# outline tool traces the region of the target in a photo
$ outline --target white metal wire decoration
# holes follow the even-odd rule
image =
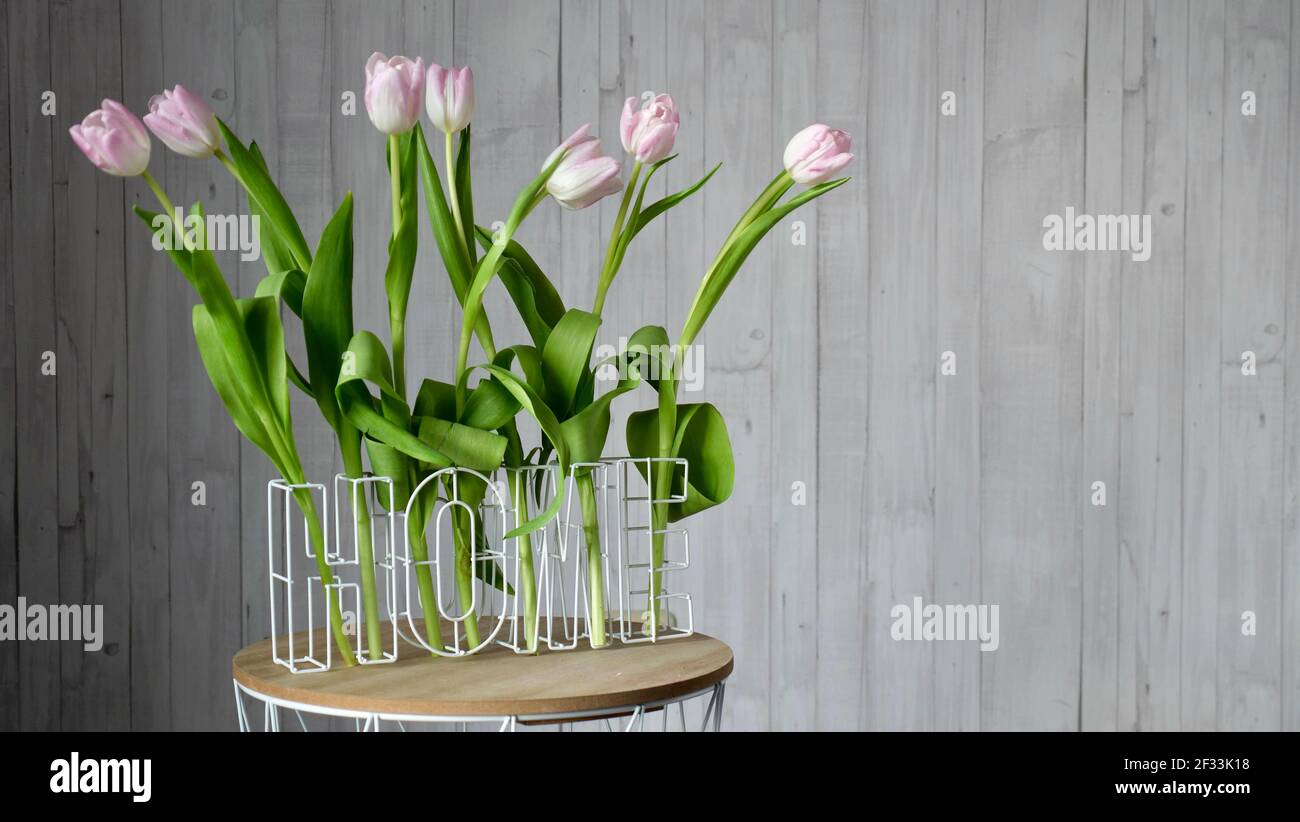
[[[341,577],[346,572],[360,580],[362,558],[360,549],[361,535],[356,515],[359,506],[364,504],[370,512],[369,525],[376,584],[376,593],[381,599],[381,620],[385,617],[389,627],[388,638],[377,659],[371,659],[364,606],[355,610],[355,636],[357,640],[357,661],[364,665],[391,663],[398,658],[398,635],[395,629],[397,596],[395,543],[395,488],[391,478],[367,474],[357,479],[339,473],[334,478],[334,520],[335,550],[331,564],[336,564],[335,573]],[[351,524],[351,556],[344,553],[345,531],[340,522],[341,516],[349,516]]]
[[[316,635],[318,602],[323,625],[329,625],[329,615],[337,597],[341,608],[345,606],[345,595],[350,591],[359,606],[359,591],[355,585],[337,580],[326,586],[319,575],[298,576],[294,570],[295,540],[300,537],[304,555],[314,563],[317,555],[310,539],[307,520],[294,503],[293,495],[300,491],[319,496],[326,565],[339,565],[339,557],[331,552],[326,486],[313,483],[291,484],[281,479],[269,481],[267,488],[267,541],[269,580],[268,586],[273,660],[294,673],[308,673],[329,670],[333,661],[333,642],[327,631],[319,644],[325,646],[322,659]],[[305,650],[297,634],[301,629],[294,597],[305,598]],[[301,520],[301,530],[295,534],[294,520]]]
[[[396,527],[401,527],[403,551],[398,555],[398,564],[403,568],[397,623],[403,638],[440,656],[456,657],[473,654],[492,644],[501,630],[508,612],[504,587],[510,585],[507,556],[514,553],[514,539],[505,539],[508,507],[497,486],[489,477],[469,468],[452,467],[433,472],[415,487]],[[448,603],[457,600],[454,553],[444,561],[444,535],[450,522],[449,512],[462,509],[470,514],[469,557],[472,572],[482,562],[493,563],[506,578],[501,588],[485,583],[475,573],[471,578],[470,603],[460,603],[459,613],[449,610]],[[431,569],[437,594],[437,612],[452,629],[451,642],[430,642],[427,627],[422,630],[416,623],[417,613],[422,613],[417,592],[412,590],[412,575],[422,565]],[[434,538],[428,560],[418,560],[412,556],[409,523],[415,503],[421,493],[434,494],[433,507],[428,526],[434,528]],[[487,485],[483,501],[475,506],[461,499],[461,484],[466,477],[472,477]],[[464,624],[471,615],[477,618],[494,617],[476,645],[469,645]],[[444,584],[444,568],[451,579],[450,597]]]
[[[538,638],[535,648],[550,647],[548,617],[542,596],[547,572],[547,558],[554,540],[553,519],[542,528],[529,534],[527,538],[514,537],[515,552],[507,559],[513,591],[509,607],[505,635],[498,643],[520,654],[533,653],[526,640],[530,632]],[[499,473],[499,485],[504,487],[503,498],[507,503],[506,522],[510,529],[516,529],[544,511],[554,492],[554,477],[551,465],[529,465],[520,467],[504,467]],[[537,601],[531,626],[525,625],[528,619],[525,598],[524,550],[526,545],[530,548],[533,573],[533,588]],[[517,501],[525,503],[522,508]]]
[[[562,628],[559,636],[552,628],[546,638],[550,647],[557,650],[574,649],[582,639],[590,639],[592,605],[587,577],[589,562],[582,510],[576,485],[579,473],[590,471],[595,493],[607,636],[615,636],[617,620],[609,607],[611,599],[611,583],[617,584],[619,575],[610,561],[612,503],[614,488],[609,475],[610,464],[604,461],[572,463],[565,478],[565,500],[557,516],[556,526],[558,549],[547,556],[546,601],[549,617]],[[616,594],[613,602],[620,600]]]
[[[652,642],[688,636],[693,633],[693,612],[690,594],[669,591],[669,578],[690,566],[689,532],[683,527],[653,528],[653,505],[685,503],[689,464],[682,458],[639,458],[625,457],[610,461],[616,475],[617,519],[615,530],[617,535],[616,558],[618,569],[619,618],[616,633],[624,643]],[[655,498],[652,489],[653,467],[667,463],[670,471],[681,472],[681,491],[662,499]],[[661,564],[656,566],[653,561],[653,539],[658,533],[664,536],[664,550]],[[660,589],[653,601],[650,595],[651,579],[656,572],[660,577]],[[668,625],[658,624],[661,613],[668,617]]]

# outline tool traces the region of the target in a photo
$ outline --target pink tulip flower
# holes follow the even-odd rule
[[[418,120],[421,101],[424,95],[425,69],[422,59],[411,60],[402,56],[387,57],[378,51],[370,56],[365,66],[366,79],[364,99],[368,114],[375,127],[385,134],[392,135],[404,133],[412,128]]]
[[[791,139],[784,152],[784,166],[794,180],[800,184],[812,185],[827,181],[851,161],[854,155],[850,153],[851,137],[848,133],[822,124],[814,124],[802,130]]]
[[[144,122],[157,138],[175,152],[187,157],[200,158],[212,156],[221,146],[221,135],[214,113],[203,99],[178,84],[174,89],[164,91],[149,100],[150,113],[144,116]]]
[[[590,125],[586,123],[551,153],[543,167],[550,166],[559,152],[567,151],[566,155],[547,182],[548,193],[564,208],[575,210],[586,208],[604,197],[622,191],[623,183],[618,177],[621,165],[614,158],[602,155],[600,140],[588,134]]]
[[[140,120],[120,103],[110,99],[104,99],[100,108],[88,114],[80,124],[72,126],[69,130],[73,142],[97,168],[111,175],[124,177],[137,176],[146,170],[150,158],[151,144],[148,134]]]
[[[671,153],[680,121],[679,111],[669,94],[659,94],[638,107],[638,97],[627,97],[620,121],[620,134],[624,150],[639,162],[648,164],[658,162]]]
[[[425,98],[428,115],[435,126],[446,134],[453,134],[465,128],[471,121],[475,104],[473,74],[469,67],[457,68],[445,68],[437,64],[431,64],[427,71]]]

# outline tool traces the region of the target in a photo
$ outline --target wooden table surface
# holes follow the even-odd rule
[[[701,633],[687,637],[652,643],[625,645],[613,640],[609,646],[594,650],[583,642],[573,651],[542,651],[534,656],[521,655],[497,645],[465,658],[434,658],[428,651],[402,642],[396,663],[345,668],[336,667],[328,672],[294,674],[272,660],[270,639],[243,648],[233,658],[233,678],[243,686],[267,696],[320,707],[380,713],[450,716],[530,716],[616,709],[680,697],[703,690],[725,679],[733,670],[733,653],[727,644]],[[295,640],[295,648],[306,648],[304,631]],[[324,629],[317,630],[317,644],[325,642]]]

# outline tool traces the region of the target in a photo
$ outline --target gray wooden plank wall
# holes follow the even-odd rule
[[[48,643],[0,643],[0,728],[231,728],[228,657],[268,631],[261,543],[268,462],[237,436],[206,381],[188,330],[192,295],[126,210],[149,192],[95,172],[75,151],[65,131],[105,95],[142,110],[152,92],[178,81],[203,94],[244,138],[257,138],[312,242],[346,191],[357,196],[357,324],[387,333],[381,283],[388,222],[381,142],[363,115],[342,115],[343,92],[361,93],[363,60],[373,48],[475,67],[478,219],[500,219],[521,182],[560,138],[590,120],[614,152],[622,98],[650,89],[671,91],[683,111],[678,158],[654,185],[676,190],[724,160],[708,188],[639,238],[611,298],[602,338],[610,342],[651,321],[678,329],[704,266],[734,218],[776,169],[787,136],[816,119],[848,129],[856,139],[855,182],[783,224],[755,255],[703,335],[708,370],[702,394],[727,414],[738,465],[735,498],[692,522],[694,565],[688,576],[699,628],[729,640],[738,657],[725,720],[744,729],[1295,729],[1300,727],[1300,288],[1300,20],[1287,0],[1107,0],[1048,4],[1019,0],[374,1],[6,0],[0,59],[0,600],[105,604],[106,646],[96,655]],[[543,208],[522,234],[572,305],[589,305],[614,202],[575,215]],[[1092,213],[1152,214],[1153,256],[1044,251],[1041,220],[1070,206]],[[890,608],[913,600],[999,605],[1001,647],[984,654],[972,643],[892,641]],[[448,285],[427,251],[417,277],[408,346],[411,374],[447,376],[458,324]],[[202,198],[212,212],[243,208],[242,195],[217,165],[180,159],[156,145],[152,169],[178,202]],[[294,409],[308,469],[320,480],[338,467],[328,432],[301,396]],[[499,341],[522,335],[501,293],[488,301]],[[262,266],[223,254],[227,276],[248,294]],[[648,395],[618,405],[614,430]],[[940,114],[943,92],[955,92],[956,116]],[[1094,481],[1106,483],[1107,505],[1091,505]],[[939,372],[942,352],[956,354],[956,375]],[[40,372],[45,351],[57,354],[57,375]],[[1242,374],[1242,352],[1255,352],[1257,374]],[[42,92],[56,92],[56,113],[42,114]],[[194,482],[205,483],[206,506],[191,505]],[[1242,635],[1243,611],[1255,613],[1256,635]],[[1256,114],[1242,114],[1242,92],[1255,93]]]

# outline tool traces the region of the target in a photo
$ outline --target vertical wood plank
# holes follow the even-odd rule
[[[1078,725],[1079,658],[1058,650],[1079,648],[1081,611],[1079,570],[1081,515],[1088,491],[1081,483],[1082,264],[1075,255],[1043,250],[1043,218],[1081,200],[1083,192],[1083,87],[1086,8],[990,1],[987,12],[982,340],[982,565],[985,602],[1000,605],[1001,645],[982,660],[982,729],[1073,729]]]
[[[926,730],[932,728],[934,645],[895,640],[889,627],[896,604],[912,607],[915,596],[933,602],[934,522],[933,496],[934,456],[936,232],[936,116],[937,21],[934,3],[872,4],[868,26],[867,175],[871,182],[869,196],[870,368],[866,480],[867,578],[865,591],[867,687],[864,694],[864,725],[871,729]]]
[[[280,165],[278,154],[277,34],[278,24],[276,4],[270,0],[237,0],[234,11],[234,62],[233,121],[229,124],[245,143],[257,142],[274,177]],[[268,461],[257,447],[240,437],[240,479],[241,633],[242,643],[250,643],[269,636],[270,628],[266,550],[266,506],[260,503],[265,499]],[[238,295],[252,296],[267,270],[263,258],[238,261]],[[298,342],[298,320],[290,311],[281,311],[287,340]],[[241,214],[249,214],[247,196],[240,188],[236,193]],[[294,416],[295,428],[301,428],[306,417]],[[294,361],[305,367],[300,356]]]
[[[1123,314],[1121,366],[1121,425],[1120,530],[1123,560],[1132,557],[1136,586],[1132,610],[1122,598],[1120,614],[1133,622],[1124,631],[1136,639],[1135,678],[1121,681],[1119,727],[1147,730],[1177,730],[1180,726],[1180,676],[1182,593],[1182,491],[1184,195],[1186,184],[1187,13],[1185,3],[1148,2],[1137,20],[1141,33],[1137,57],[1144,66],[1140,107],[1125,122],[1125,213],[1151,214],[1151,258],[1140,263],[1123,254],[1124,306],[1142,307]],[[1128,717],[1130,697],[1135,709]]]
[[[1219,576],[1218,719],[1220,730],[1274,730],[1280,725],[1282,527],[1284,370],[1282,361],[1285,313],[1285,244],[1287,182],[1278,172],[1287,161],[1289,4],[1280,2],[1230,3],[1226,9],[1223,155],[1221,392]],[[1242,115],[1240,94],[1251,89],[1258,99],[1256,116]],[[1258,365],[1255,377],[1242,375],[1242,353],[1253,350]],[[1256,614],[1256,635],[1242,634],[1242,615],[1246,610]]]
[[[701,629],[729,637],[736,652],[736,674],[726,700],[724,721],[733,727],[768,728],[769,568],[761,552],[770,551],[767,507],[771,468],[771,408],[752,399],[770,396],[771,346],[772,243],[780,240],[783,230],[779,229],[753,252],[701,336],[708,371],[703,394],[692,400],[713,402],[726,418],[736,463],[735,490],[729,503],[692,520],[692,544],[704,546],[698,552],[704,576],[697,616]],[[704,17],[706,42],[705,73],[707,110],[706,161],[726,159],[728,174],[711,182],[704,193],[706,238],[724,238],[737,218],[779,168],[780,149],[773,145],[769,129],[752,129],[752,111],[770,111],[772,59],[772,3],[721,2],[708,4]]]
[[[678,158],[661,170],[669,190],[678,191],[700,179],[712,165],[724,159],[706,154],[706,140],[710,121],[705,74],[706,40],[703,4],[670,2],[667,8],[667,30],[673,33],[667,44],[667,86],[677,103],[682,122],[674,145]],[[715,181],[662,216],[668,241],[665,251],[665,313],[661,321],[672,339],[677,339],[702,277],[722,238],[706,231],[705,221],[709,192]],[[705,570],[700,552],[690,568],[684,572],[678,589],[690,592],[697,602],[705,591]],[[687,522],[695,546],[701,551],[717,551],[713,544],[702,542],[709,519],[717,515],[715,511],[707,511]],[[630,408],[652,408],[656,397],[639,392],[626,404]],[[626,450],[624,430],[614,430],[611,439],[621,450]],[[705,358],[705,386],[709,386],[711,364]],[[717,174],[730,173],[728,163]]]
[[[10,127],[11,117],[9,63],[10,43],[6,35],[0,38],[0,257],[5,269],[0,275],[0,384],[9,390],[0,391],[0,602],[17,602],[18,566],[16,503],[16,397],[14,389],[17,377],[14,301],[14,273],[11,225],[12,210],[11,202]],[[18,643],[8,642],[0,646],[0,692],[9,696],[0,705],[0,731],[14,731],[20,727]],[[9,26],[7,6],[0,14]]]
[[[817,328],[817,276],[818,234],[817,209],[807,207],[772,232],[774,267],[772,314],[771,452],[774,471],[769,481],[771,531],[769,615],[770,634],[769,719],[772,730],[807,731],[815,724],[817,633],[817,559],[815,538],[817,522],[817,336],[809,330]],[[781,151],[791,136],[818,119],[816,91],[817,71],[817,20],[805,2],[778,0],[774,5],[773,148]],[[802,243],[796,246],[790,226],[802,222]],[[794,483],[800,483],[801,500],[795,505]]]
[[[229,657],[241,646],[241,589],[239,436],[211,385],[194,344],[190,309],[198,300],[187,282],[172,268],[165,277],[168,312],[167,344],[173,349],[165,391],[171,409],[168,418],[171,530],[171,655],[174,662],[171,679],[172,729],[231,727]],[[154,79],[154,89],[181,83],[206,100],[219,117],[230,118],[234,85],[234,7],[186,0],[163,5],[163,75]],[[219,164],[196,162],[154,146],[166,168],[169,194],[174,204],[202,200],[206,214],[228,214],[237,211],[236,184]],[[236,254],[224,250],[215,254],[229,282],[236,278]],[[206,505],[192,505],[193,482],[205,483]]]
[[[60,603],[102,605],[101,650],[87,653],[82,642],[60,642],[62,715],[66,728],[125,730],[129,724],[129,609],[129,556],[116,547],[128,543],[127,501],[125,312],[123,183],[96,170],[65,136],[67,128],[106,97],[121,96],[120,20],[116,3],[80,7],[57,2],[51,5],[51,83],[62,93],[52,149],[54,181],[54,282],[62,390],[58,391]]]
[[[1117,725],[1119,626],[1118,579],[1119,563],[1118,511],[1121,506],[1119,427],[1121,296],[1121,262],[1117,253],[1084,254],[1083,475],[1085,494],[1096,480],[1107,484],[1108,505],[1083,508],[1082,596],[1080,729],[1115,730]],[[1085,187],[1083,211],[1090,214],[1123,212],[1124,65],[1125,3],[1121,0],[1094,0],[1088,5]]]
[[[1289,244],[1286,270],[1287,306],[1284,360],[1285,410],[1285,478],[1283,517],[1282,698],[1281,729],[1291,731],[1300,728],[1300,651],[1296,648],[1300,641],[1300,496],[1300,444],[1296,440],[1296,432],[1300,430],[1300,334],[1295,333],[1300,326],[1300,283],[1294,274],[1300,267],[1300,183],[1295,172],[1300,168],[1300,68],[1300,36],[1297,32],[1297,18],[1293,6],[1290,23],[1290,61],[1289,140],[1286,178],[1289,182],[1287,211]]]
[[[816,726],[819,730],[864,729],[863,695],[868,684],[863,632],[868,624],[863,594],[867,577],[866,485],[869,394],[867,376],[873,363],[868,329],[863,321],[870,309],[868,208],[871,179],[868,146],[858,152],[852,183],[818,203],[818,443],[817,482],[813,492],[817,507],[816,570],[818,580]],[[861,3],[825,0],[818,6],[818,117],[855,135],[867,135],[867,11]]]
[[[1189,5],[1188,51],[1201,57],[1188,62],[1187,183],[1184,246],[1184,272],[1183,565],[1182,582],[1186,606],[1183,613],[1180,673],[1180,719],[1183,730],[1214,730],[1217,726],[1217,681],[1219,626],[1220,395],[1223,370],[1220,365],[1221,346],[1223,141],[1225,112],[1233,110],[1224,86],[1224,2],[1208,2]]]
[[[35,3],[7,3],[10,64],[25,68],[9,74],[11,108],[9,127],[12,199],[24,206],[12,213],[12,236],[24,238],[12,249],[15,383],[17,496],[18,592],[31,603],[59,603],[58,508],[58,443],[56,426],[58,379],[73,381],[73,375],[47,376],[41,372],[44,351],[65,354],[58,350],[54,273],[52,120],[41,113],[42,91],[51,90],[49,5]],[[60,730],[60,651],[58,645],[46,642],[23,642],[18,649],[19,671],[20,728],[24,730]]]
[[[191,340],[177,350],[161,341],[172,339],[171,327],[178,323],[165,296],[173,289],[187,287],[164,253],[153,250],[148,230],[137,222],[125,225],[128,385],[128,447],[130,554],[130,612],[131,730],[165,730],[171,728],[172,615],[171,611],[172,493],[169,423],[172,414],[167,387],[170,362],[194,345]],[[137,111],[159,90],[164,76],[161,51],[153,45],[163,40],[162,4],[156,0],[123,4],[121,21],[123,62],[122,95],[124,104]],[[128,204],[156,211],[160,208],[146,186],[137,180],[127,183]],[[171,190],[163,148],[155,141],[151,171],[165,189]],[[184,485],[177,488],[176,496],[188,503]]]
[[[1118,719],[1119,617],[1119,558],[1118,511],[1122,504],[1120,478],[1119,419],[1121,299],[1121,261],[1116,253],[1084,254],[1084,360],[1083,387],[1084,487],[1089,494],[1094,481],[1104,482],[1109,492],[1107,505],[1083,508],[1083,602],[1080,728],[1092,730],[1115,730]],[[1092,2],[1088,10],[1085,185],[1084,212],[1122,214],[1123,192],[1125,3],[1121,2]]]
[[[980,587],[980,313],[981,195],[983,175],[984,1],[938,4],[938,89],[956,93],[956,116],[938,118],[936,158],[936,272],[935,312],[937,351],[931,352],[936,369],[943,352],[952,351],[958,360],[956,374],[938,377],[935,396],[934,533],[934,594],[939,603],[982,603]],[[940,643],[935,646],[934,723],[935,730],[977,730],[979,726],[981,652],[975,643]]]

